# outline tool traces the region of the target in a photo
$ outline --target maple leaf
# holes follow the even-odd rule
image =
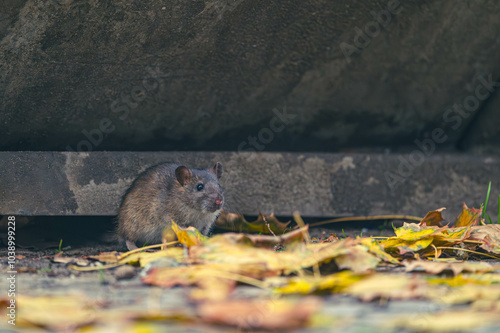
[[[478,209],[472,208],[468,208],[466,204],[464,202],[462,211],[455,221],[455,227],[470,226],[475,226],[479,225],[480,220],[482,212],[482,207]]]

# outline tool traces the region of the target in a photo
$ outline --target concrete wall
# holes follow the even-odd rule
[[[394,151],[411,150],[415,140],[430,137],[434,128],[443,128],[449,138],[437,149],[499,145],[500,127],[488,122],[498,115],[498,108],[487,111],[485,106],[499,87],[484,85],[484,80],[496,80],[500,77],[499,1],[411,0],[405,1],[317,0],[275,1],[253,0],[173,1],[8,0],[3,2],[0,11],[0,118],[0,150],[236,150],[247,150],[252,146],[259,150],[330,151],[388,148]],[[269,132],[258,135],[261,129],[270,127],[272,118],[285,110],[290,116],[286,122],[277,122],[271,140]],[[245,143],[249,136],[257,137],[258,141]],[[466,102],[468,110],[459,109]]]

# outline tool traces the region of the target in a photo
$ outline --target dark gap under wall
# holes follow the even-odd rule
[[[108,216],[35,216],[33,217],[16,217],[16,244],[18,248],[38,250],[53,249],[73,249],[81,247],[112,248],[117,244],[114,232],[116,217]],[[393,236],[392,224],[397,227],[402,225],[402,221],[390,221],[378,220],[376,221],[361,221],[336,223],[319,226],[310,229],[311,236],[320,238],[324,236],[328,237],[332,233],[339,237],[348,236],[355,237],[363,234],[363,236],[378,235]],[[5,247],[7,234],[6,226],[2,224],[0,228],[0,240]],[[310,224],[331,219],[329,218],[313,218],[303,217],[306,224]],[[290,226],[294,227],[296,225],[291,216],[277,216],[281,222],[293,221]],[[256,220],[258,216],[245,216],[246,220],[250,222]],[[231,231],[215,229],[213,235]]]

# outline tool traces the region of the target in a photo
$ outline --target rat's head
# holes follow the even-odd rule
[[[179,194],[183,198],[182,202],[191,208],[206,213],[214,213],[220,211],[224,203],[224,199],[223,192],[219,184],[219,179],[221,178],[223,171],[222,166],[218,161],[213,168],[203,170],[189,169],[183,165],[176,168],[175,173],[177,180],[181,186],[182,190]]]

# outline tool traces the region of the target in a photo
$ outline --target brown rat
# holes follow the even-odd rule
[[[166,163],[149,168],[136,179],[126,193],[120,207],[118,218],[118,224],[117,233],[121,240],[125,240],[129,250],[137,248],[137,244],[156,244],[161,242],[164,228],[171,226],[171,220],[183,227],[193,226],[205,235],[208,235],[224,204],[223,192],[219,184],[219,180],[223,172],[222,165],[217,162],[213,168],[204,170],[190,169],[182,165]]]

